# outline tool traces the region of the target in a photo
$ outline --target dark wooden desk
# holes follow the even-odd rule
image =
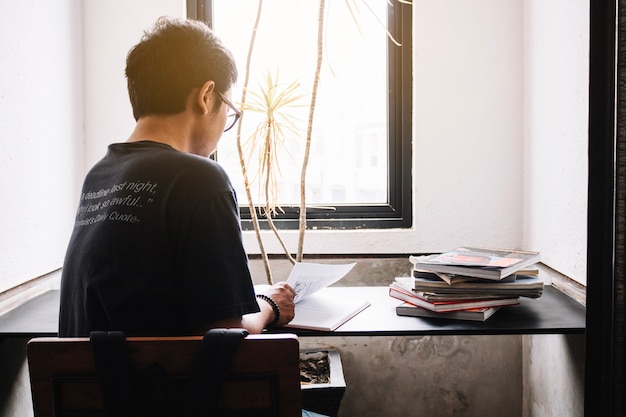
[[[288,329],[284,330],[302,336],[391,336],[414,335],[482,335],[539,334],[581,334],[585,332],[586,308],[551,286],[547,286],[539,299],[521,299],[521,305],[502,308],[485,322],[477,322],[397,316],[394,308],[402,302],[389,297],[387,287],[332,287],[322,290],[339,294],[343,297],[366,299],[372,304],[363,311],[333,332],[323,332]],[[29,338],[43,336],[56,336],[58,327],[59,290],[47,292],[8,312],[0,317],[0,338],[13,337]]]

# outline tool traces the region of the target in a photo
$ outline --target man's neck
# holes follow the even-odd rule
[[[180,151],[185,152],[189,152],[189,133],[188,124],[183,114],[158,116],[146,116],[139,119],[133,131],[126,142],[134,142],[147,140],[167,144]]]

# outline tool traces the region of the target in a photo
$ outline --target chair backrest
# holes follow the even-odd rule
[[[218,402],[221,415],[230,416],[255,416],[290,417],[301,416],[301,391],[299,367],[299,345],[297,336],[290,334],[266,335],[248,335],[240,344],[233,358],[230,370],[224,381]],[[37,338],[29,340],[27,352],[35,417],[86,416],[105,416],[103,401],[92,350],[89,338]],[[183,379],[188,376],[200,349],[202,337],[128,337],[127,342],[133,373],[139,373],[157,365],[168,375]]]

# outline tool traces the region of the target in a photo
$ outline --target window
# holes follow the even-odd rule
[[[402,228],[411,227],[411,152],[412,114],[411,5],[399,1],[357,0],[355,1],[326,1],[322,67],[316,103],[306,184],[308,229]],[[254,91],[261,91],[269,76],[279,89],[296,84],[298,100],[287,111],[295,132],[285,128],[285,141],[276,149],[280,163],[280,174],[277,178],[278,202],[282,209],[273,222],[280,228],[297,228],[300,196],[300,175],[317,54],[318,1],[273,0],[264,3],[252,54],[246,102],[250,101]],[[258,3],[247,0],[188,1],[188,16],[208,21],[235,55],[240,72],[239,85],[234,87],[232,98],[235,103],[240,103],[252,30],[257,14]],[[217,159],[227,170],[237,191],[244,229],[252,229],[236,143],[237,128],[224,134],[218,149]],[[241,140],[245,142],[261,119],[251,111],[245,111],[241,128]],[[256,180],[252,194],[255,206],[264,201]],[[249,169],[249,178],[255,177],[256,167]]]

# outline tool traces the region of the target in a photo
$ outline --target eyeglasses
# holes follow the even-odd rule
[[[234,104],[229,100],[221,93],[217,92],[217,93],[223,101],[229,108],[227,116],[227,120],[224,131],[225,132],[233,128],[241,116],[242,112],[234,106]]]

